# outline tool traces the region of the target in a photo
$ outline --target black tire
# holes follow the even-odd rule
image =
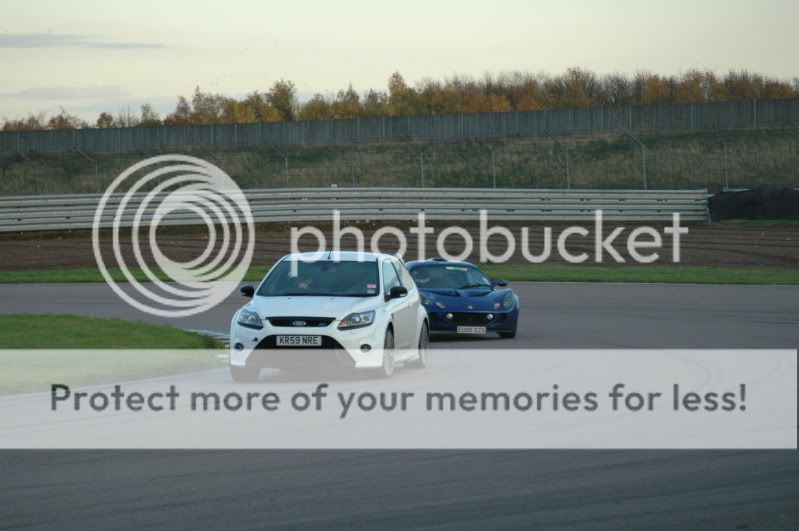
[[[231,377],[235,382],[244,383],[249,383],[257,381],[260,373],[260,367],[253,367],[249,366],[241,367],[231,365],[229,366]]]
[[[389,328],[386,332],[383,349],[383,363],[381,367],[371,371],[372,376],[376,378],[387,379],[391,377],[394,371],[394,336],[393,329]]]
[[[424,323],[420,332],[419,343],[417,347],[419,355],[418,359],[405,363],[409,368],[420,369],[427,367],[427,352],[429,341],[429,330],[426,322]]]

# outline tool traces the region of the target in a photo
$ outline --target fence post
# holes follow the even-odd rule
[[[723,158],[724,181],[725,183],[724,188],[729,188],[729,169],[727,148],[726,141],[719,133],[718,131],[714,130],[713,132],[718,139],[722,142]]]
[[[643,180],[644,190],[648,190],[647,177],[646,156],[646,152],[645,147],[641,142],[642,161],[643,171]]]
[[[496,169],[495,158],[495,154],[494,150],[491,151],[492,167],[492,175],[493,187],[495,190],[497,186],[496,177]]]
[[[287,189],[289,186],[289,178],[288,157],[286,153],[274,146],[268,143],[264,144],[272,151],[277,154],[284,159],[284,168],[286,184]]]
[[[100,185],[99,177],[98,164],[96,160],[90,157],[84,152],[75,146],[73,149],[89,161],[94,165],[95,175],[95,181],[97,194],[101,192]],[[73,143],[74,141],[74,134],[73,136]]]
[[[561,143],[549,130],[545,130],[544,134],[555,142],[556,146],[560,147],[565,153],[565,175],[566,179],[567,189],[570,189],[570,167],[569,150],[568,146]]]
[[[566,169],[566,175],[567,189],[570,189],[570,166],[569,151],[567,146],[566,149],[565,153]]]
[[[641,149],[642,157],[642,168],[643,186],[644,190],[648,189],[647,177],[646,156],[646,149],[644,144],[635,136],[628,130],[623,127],[624,126],[619,125],[620,128],[631,138],[640,145]]]
[[[474,137],[474,140],[485,148],[489,151],[491,156],[492,170],[492,180],[493,188],[496,189],[497,180],[496,179],[495,149],[494,148],[478,138],[479,137]]]
[[[355,158],[353,154],[355,150],[351,150],[347,151],[350,162],[351,168],[351,176],[353,188],[357,186],[356,179],[356,171]],[[330,142],[338,148],[345,149],[345,147],[338,143],[335,139],[331,137]]]
[[[31,165],[33,169],[32,171],[34,192],[35,194],[39,192],[38,177],[35,168],[36,166],[34,162],[22,152],[18,150],[19,155]]]
[[[725,175],[725,189],[729,189],[729,171],[727,151],[726,141],[722,140],[723,152],[724,171]]]
[[[753,100],[753,128],[757,130],[757,100]]]

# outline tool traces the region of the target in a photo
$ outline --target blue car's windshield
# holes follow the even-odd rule
[[[414,267],[411,271],[411,275],[419,288],[446,289],[452,289],[491,288],[490,282],[483,273],[476,267],[464,265],[460,265],[431,264],[429,265],[421,265]]]
[[[297,261],[296,275],[292,275],[292,260],[284,260],[275,267],[260,287],[256,295],[263,296],[321,296],[366,297],[378,295],[378,270],[376,262],[336,261],[326,260],[311,262]]]

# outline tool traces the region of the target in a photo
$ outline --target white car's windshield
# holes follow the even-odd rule
[[[292,275],[292,260],[284,260],[277,265],[259,288],[257,295],[262,296],[328,296],[361,297],[375,296],[379,293],[377,262],[338,261],[327,260],[310,262],[297,261],[296,275]]]
[[[455,265],[422,265],[413,268],[411,274],[416,284],[421,288],[444,289],[452,289],[491,288],[490,282],[480,270],[474,267]]]

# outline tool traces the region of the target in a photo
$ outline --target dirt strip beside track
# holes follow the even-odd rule
[[[681,238],[681,263],[687,265],[723,267],[799,267],[799,225],[793,224],[766,226],[739,226],[723,224],[698,224],[689,226],[689,233]],[[95,267],[90,231],[76,231],[63,233],[7,234],[0,237],[0,270],[12,270]],[[207,233],[199,228],[173,228],[159,232],[158,245],[169,258],[184,261],[198,256],[207,246]],[[290,251],[290,227],[286,225],[262,225],[257,228],[255,264],[270,264]],[[544,225],[522,224],[505,224],[515,236],[519,244],[510,262],[521,263],[525,261],[520,249],[522,226],[528,227],[530,252],[538,254],[544,245]],[[594,234],[593,223],[582,224],[590,233],[589,237],[570,236],[566,248],[572,253],[588,252],[593,258]],[[657,265],[672,264],[672,238],[664,234],[662,250]],[[407,260],[418,257],[417,236],[408,232],[408,225],[397,224],[408,236]],[[552,225],[552,255],[547,262],[564,262],[556,251],[557,236],[567,225]],[[630,224],[614,242],[614,246],[629,263],[629,257],[624,250],[627,237],[635,226]],[[457,234],[447,238],[446,249],[453,255],[461,254],[464,242]],[[127,264],[134,263],[130,235],[121,238],[121,248]],[[470,260],[477,261],[479,257],[478,240],[479,228],[474,224],[463,223],[473,236],[475,244]],[[383,224],[369,223],[352,223],[364,231],[367,247],[372,234]],[[435,232],[427,239],[427,256],[435,256],[435,239],[445,225],[433,225]],[[494,235],[488,243],[489,250],[498,255],[505,249],[505,240]],[[398,247],[395,237],[388,235],[381,240],[381,251],[396,252]],[[316,240],[304,237],[300,247],[304,250],[316,250]],[[110,244],[102,246],[107,250],[103,257],[109,265],[114,265]],[[326,234],[329,249],[332,242],[331,226],[317,225]],[[342,241],[342,249],[353,248],[356,239],[346,236]],[[153,264],[151,254],[143,247],[144,261]],[[606,223],[603,235],[608,236],[615,226]],[[612,257],[605,253],[604,265],[614,264]],[[652,225],[663,235],[663,226]],[[110,237],[105,233],[103,240],[110,243]]]

